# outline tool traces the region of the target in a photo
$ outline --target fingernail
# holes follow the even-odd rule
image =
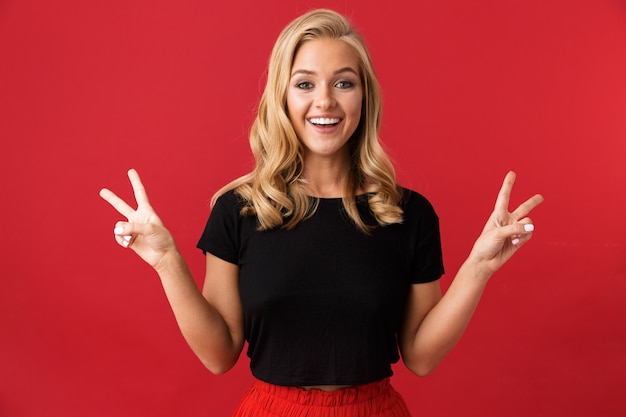
[[[123,236],[123,239],[128,242],[130,242],[130,241],[132,237],[133,236],[128,235],[124,235],[126,236]]]
[[[514,238],[512,241],[513,246],[514,245],[517,245],[520,241],[520,239],[518,238]]]
[[[114,229],[114,234],[119,235],[123,233],[123,227],[119,226]]]
[[[121,242],[122,246],[127,247],[128,247],[129,243],[129,241],[125,240],[124,240]]]
[[[530,232],[534,230],[534,225],[532,224],[525,224],[524,226],[524,230],[528,232]]]

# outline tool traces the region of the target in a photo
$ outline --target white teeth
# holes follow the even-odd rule
[[[340,122],[340,118],[312,118],[308,120],[313,124],[320,125],[325,125],[336,124]]]

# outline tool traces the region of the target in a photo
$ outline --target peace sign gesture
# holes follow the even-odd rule
[[[489,218],[481,234],[475,243],[469,258],[479,266],[479,271],[490,276],[504,264],[522,246],[531,238],[534,227],[532,220],[526,216],[538,205],[543,201],[543,197],[537,194],[530,198],[520,205],[512,212],[508,211],[511,193],[516,177],[515,172],[509,172],[506,176],[497,198],[493,212]]]
[[[173,237],[164,225],[150,204],[147,194],[138,174],[135,170],[131,168],[128,172],[138,209],[134,209],[114,193],[105,188],[100,191],[100,196],[105,200],[127,219],[126,223],[122,221],[116,223],[114,231],[116,241],[122,246],[131,248],[145,261],[157,270],[165,254],[173,250],[177,250]]]

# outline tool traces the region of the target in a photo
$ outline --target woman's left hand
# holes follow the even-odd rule
[[[512,212],[508,211],[511,192],[517,175],[513,172],[509,172],[506,176],[497,198],[494,210],[487,222],[481,234],[475,243],[468,260],[472,262],[478,267],[478,271],[488,277],[494,273],[507,261],[512,257],[514,253],[532,237],[534,225],[528,215],[533,209],[543,201],[543,197],[537,194],[530,198],[520,205]]]

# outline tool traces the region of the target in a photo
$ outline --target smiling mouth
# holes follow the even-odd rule
[[[341,118],[311,118],[307,120],[312,124],[316,126],[320,126],[324,127],[329,126],[334,126],[340,123],[341,122]]]

